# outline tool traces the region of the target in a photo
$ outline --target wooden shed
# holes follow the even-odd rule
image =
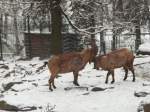
[[[26,56],[27,58],[31,58],[36,57],[45,58],[50,57],[51,53],[50,52],[51,34],[49,33],[24,33],[25,42]],[[63,36],[63,46],[62,51],[65,52],[69,52],[78,50],[81,46],[80,45],[80,39],[79,35],[78,35],[74,33],[64,33]]]

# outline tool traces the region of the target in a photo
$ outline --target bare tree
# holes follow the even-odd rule
[[[4,32],[3,30],[4,34],[4,37],[7,41],[8,35],[8,14],[6,13],[3,15],[5,16],[4,23]]]
[[[103,31],[101,32],[100,33],[100,54],[106,54],[106,50],[104,36],[104,31]],[[100,25],[103,26],[104,24],[104,7],[101,3],[100,12]],[[106,8],[106,7],[105,6],[105,8]],[[107,11],[108,11],[108,10],[107,9]]]
[[[51,53],[54,54],[58,54],[62,53],[62,36],[61,32],[62,26],[62,17],[60,4],[61,0],[51,0],[51,21],[52,27],[51,42]]]
[[[51,53],[54,54],[58,54],[62,53],[62,36],[61,32],[62,26],[62,19],[61,8],[60,6],[61,0],[31,0],[34,2],[30,4],[32,5],[26,10],[28,10],[27,15],[31,16],[31,15],[38,18],[38,17],[42,17],[43,14],[45,14],[49,15],[49,11],[51,15],[51,18],[49,18],[51,22],[51,38],[50,36],[51,42]],[[36,3],[38,4],[33,4]]]
[[[16,41],[15,43],[16,51],[16,55],[19,55],[20,51],[20,43],[19,38],[18,29],[17,16],[17,9],[14,7],[13,11],[14,9],[14,29]]]

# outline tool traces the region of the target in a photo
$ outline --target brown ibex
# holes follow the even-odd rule
[[[128,70],[130,70],[132,72],[133,76],[133,81],[135,81],[135,76],[134,72],[133,63],[135,57],[131,51],[130,51],[126,48],[121,48],[123,49],[116,50],[109,53],[105,55],[100,55],[95,58],[96,68],[98,69],[99,67],[103,69],[104,70],[108,71],[105,83],[108,83],[108,78],[111,73],[112,77],[112,82],[110,83],[114,83],[115,82],[114,73],[114,69],[117,68],[123,67],[125,71],[125,75],[124,80],[126,80],[128,76]]]
[[[56,87],[54,83],[54,80],[57,75],[57,74],[62,73],[64,73],[73,72],[74,78],[74,79],[73,83],[77,86],[79,86],[78,79],[79,71],[83,69],[87,63],[92,61],[95,56],[94,55],[94,49],[92,48],[89,48],[85,49],[81,52],[76,52],[66,53],[58,55],[55,55],[51,57],[47,64],[48,64],[48,67],[51,74],[49,81],[49,88],[52,92],[53,89],[52,88],[53,85],[53,88],[57,88]]]

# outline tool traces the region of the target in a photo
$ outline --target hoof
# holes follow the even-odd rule
[[[135,82],[135,79],[131,80],[134,82]]]
[[[115,83],[113,82],[115,81],[111,81],[111,84]]]
[[[56,87],[53,88],[56,89]]]
[[[80,86],[77,82],[76,86]]]
[[[127,78],[124,78],[123,81],[126,81]]]
[[[54,89],[56,89],[56,86],[53,86]]]
[[[108,81],[105,81],[105,84],[108,84]]]
[[[74,85],[79,86],[80,86],[77,82],[73,82]]]
[[[51,91],[53,91],[53,89],[51,88],[48,89]]]

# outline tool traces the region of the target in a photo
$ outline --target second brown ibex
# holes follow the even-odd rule
[[[126,80],[128,75],[128,70],[130,70],[132,72],[133,76],[133,81],[135,81],[135,75],[133,66],[133,62],[135,57],[131,51],[126,48],[121,48],[123,49],[116,50],[109,53],[105,55],[100,55],[95,58],[96,68],[99,69],[97,68],[102,68],[104,70],[108,71],[105,83],[108,83],[108,78],[111,73],[112,77],[112,82],[110,83],[114,83],[115,82],[114,73],[114,69],[118,68],[123,67],[125,71],[125,75],[124,80]]]

